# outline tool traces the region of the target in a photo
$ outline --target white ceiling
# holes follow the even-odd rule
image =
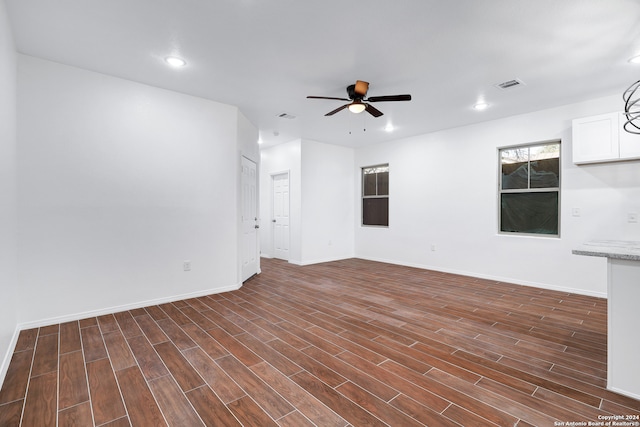
[[[629,58],[640,53],[640,0],[326,0],[320,1],[274,0],[6,0],[18,52],[237,106],[258,129],[265,146],[301,138],[355,147],[518,114],[622,92],[640,77],[640,66],[627,63]],[[307,95],[346,97],[346,86],[360,79],[370,82],[368,97],[410,93],[413,101],[375,103],[385,115],[376,119],[366,113],[356,115],[344,110],[329,118],[323,115],[343,104],[339,101],[305,99]],[[170,69],[163,61],[168,54],[183,57],[188,64],[180,69]],[[526,84],[509,90],[497,89],[495,84],[518,78]],[[474,111],[472,105],[482,97],[491,107],[483,112]],[[295,120],[276,117],[282,112],[294,115]],[[396,129],[392,132],[383,131],[389,121]]]

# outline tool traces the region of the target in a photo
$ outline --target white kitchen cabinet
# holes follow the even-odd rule
[[[573,163],[580,164],[617,161],[635,159],[640,159],[640,135],[629,133],[622,128],[627,117],[622,113],[615,112],[594,116],[574,119],[572,125]]]
[[[627,120],[625,114],[620,114],[619,143],[619,151],[620,159],[636,159],[640,158],[640,134],[629,133],[622,128],[626,120]],[[634,129],[631,125],[630,128]]]

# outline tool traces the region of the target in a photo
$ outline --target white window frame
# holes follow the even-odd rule
[[[361,185],[361,197],[360,206],[361,212],[360,219],[361,219],[360,223],[362,227],[389,228],[389,213],[387,210],[387,225],[364,224],[364,199],[376,199],[385,198],[389,200],[389,190],[386,195],[365,195],[365,179],[364,181],[365,170],[376,169],[381,169],[386,168],[386,172],[390,174],[390,168],[388,163],[380,164],[368,166],[361,167],[360,173]]]
[[[506,236],[528,236],[548,238],[560,238],[561,232],[561,194],[562,170],[562,144],[560,139],[542,141],[503,147],[499,147],[497,151],[498,166],[497,169],[498,174],[497,197],[497,226],[498,234]],[[557,145],[559,146],[558,153],[558,187],[531,188],[530,184],[531,172],[531,167],[528,168],[528,180],[529,178],[528,188],[524,189],[502,189],[502,152],[506,150],[521,149],[528,149],[548,145]],[[502,231],[502,210],[501,203],[503,194],[542,193],[544,192],[557,192],[557,196],[558,227],[557,234],[535,233],[512,231]],[[528,162],[532,162],[529,156]]]

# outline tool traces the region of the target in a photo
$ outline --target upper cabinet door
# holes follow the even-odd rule
[[[601,115],[576,119],[572,122],[572,131],[573,163],[590,163],[617,160],[619,159],[619,113],[611,113]]]
[[[619,131],[619,151],[620,159],[635,159],[640,158],[640,134],[636,134],[625,131],[623,127],[625,122],[627,119],[625,114],[620,114]],[[630,126],[630,128],[640,131]]]

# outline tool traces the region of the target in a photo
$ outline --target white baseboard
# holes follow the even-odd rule
[[[575,288],[565,287],[542,283],[521,280],[513,278],[492,275],[482,274],[475,272],[453,269],[449,269],[421,264],[401,262],[396,260],[392,260],[379,258],[365,257],[356,257],[367,260],[386,263],[416,268],[466,276],[482,279],[499,281],[500,282],[539,288],[563,292],[603,298],[608,298],[606,293],[598,292]]]
[[[329,262],[339,261],[341,260],[353,258],[353,256],[347,256],[343,257],[335,257],[310,260],[301,261],[298,265],[304,266],[317,264]]]
[[[192,298],[232,291],[240,289],[242,283],[231,286],[212,289],[177,295],[150,300],[142,301],[130,304],[121,305],[67,315],[43,319],[35,321],[22,323],[18,324],[18,328],[21,330],[78,320],[90,317],[96,317],[101,315],[114,313],[139,308]]]
[[[83,312],[20,323],[16,325],[16,328],[7,351],[0,366],[0,385],[3,383],[20,333],[23,330],[31,329],[46,326],[89,318],[129,310],[176,301],[237,290],[241,288],[242,282],[231,286],[200,291],[184,294],[144,301]]]
[[[0,389],[4,382],[8,369],[14,351],[13,350],[17,343],[20,331],[20,329],[16,326],[11,340],[10,341],[8,348],[0,366]]]
[[[640,395],[638,394],[633,393],[614,387],[609,387],[608,385],[607,389],[619,394],[626,395],[624,396],[630,397],[637,400],[640,400]]]

